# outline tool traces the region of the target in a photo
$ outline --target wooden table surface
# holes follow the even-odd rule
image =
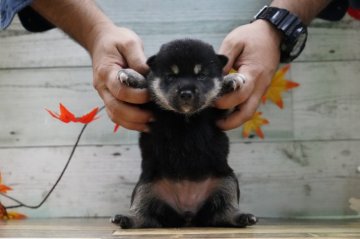
[[[287,220],[261,219],[259,223],[252,227],[240,229],[226,228],[195,228],[173,229],[144,229],[122,230],[110,223],[108,219],[102,218],[92,219],[78,218],[76,219],[31,219],[15,221],[0,222],[0,238],[8,237],[37,238],[121,238],[195,238],[254,238],[271,239],[275,238],[288,239],[293,238],[298,239],[314,237],[324,239],[348,238],[353,239],[360,239],[360,219],[342,220]]]

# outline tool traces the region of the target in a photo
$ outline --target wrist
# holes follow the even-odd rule
[[[267,21],[262,19],[258,19],[254,21],[251,24],[255,25],[262,30],[262,32],[266,33],[266,35],[270,37],[275,44],[280,47],[281,43],[283,39],[283,33],[274,26],[274,25]]]
[[[92,25],[88,31],[84,32],[84,38],[83,36],[84,42],[84,46],[88,52],[89,52],[91,56],[92,54],[95,50],[96,46],[97,46],[99,41],[108,34],[113,32],[116,27],[112,22],[106,20],[104,21],[99,21]]]

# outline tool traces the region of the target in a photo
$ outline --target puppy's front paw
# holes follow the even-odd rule
[[[246,80],[244,75],[240,73],[232,73],[225,76],[222,84],[221,95],[232,92],[240,88],[242,88],[245,83]]]
[[[144,76],[143,76],[139,73],[131,69],[122,69],[118,71],[117,77],[118,79],[121,83],[131,87],[140,89],[148,87],[147,86],[147,82]]]

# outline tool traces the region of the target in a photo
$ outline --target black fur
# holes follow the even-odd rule
[[[221,87],[223,83],[222,70],[227,61],[226,57],[215,53],[211,46],[201,41],[188,39],[173,41],[162,46],[158,54],[149,58],[148,64],[152,70],[146,79],[136,79],[141,82],[137,85],[147,85],[152,95],[153,102],[143,106],[153,111],[156,120],[150,124],[151,133],[141,133],[139,142],[142,156],[142,172],[138,183],[134,190],[132,197],[132,216],[116,215],[112,221],[124,228],[202,226],[219,226],[242,227],[255,224],[257,220],[252,214],[241,214],[238,208],[239,196],[239,189],[237,179],[227,162],[227,158],[229,151],[229,141],[225,133],[216,126],[216,120],[225,115],[223,111],[214,108],[210,105],[222,91]],[[175,186],[189,181],[194,185],[208,185],[200,183],[210,180],[214,181],[208,194],[193,210],[183,210],[181,205],[174,208],[157,194],[156,187],[157,183],[163,180]],[[125,69],[124,73],[130,75]],[[170,199],[173,195],[168,195]]]

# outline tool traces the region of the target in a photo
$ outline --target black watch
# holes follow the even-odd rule
[[[285,63],[290,62],[300,55],[305,46],[307,38],[307,28],[298,17],[288,11],[289,10],[273,7],[264,6],[254,17],[252,21],[259,19],[265,20],[271,23],[272,25],[283,33],[283,39],[281,43],[280,49],[281,53],[280,62]]]

